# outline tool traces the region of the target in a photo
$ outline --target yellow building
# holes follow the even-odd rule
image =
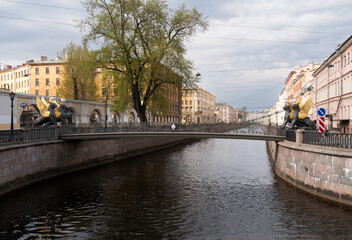
[[[2,88],[9,89],[14,92],[18,93],[38,95],[45,96],[56,96],[56,91],[60,84],[62,77],[63,66],[63,61],[58,59],[54,60],[50,60],[46,57],[42,56],[39,61],[30,60],[23,64],[14,67],[7,65],[0,73],[0,87]]]
[[[209,92],[200,88],[195,89],[186,89],[182,90],[182,123],[216,123],[215,104],[215,96]]]
[[[21,65],[13,67],[8,65],[2,71],[0,68],[0,88],[7,89],[16,93],[37,95],[42,96],[52,96],[57,97],[57,90],[64,79],[64,60],[61,59],[51,60],[46,57],[42,56],[39,61],[30,60]],[[167,106],[157,106],[152,112],[149,108],[147,118],[150,123],[162,124],[179,123],[181,119],[180,104],[181,106],[181,85],[169,84],[165,84],[157,90],[160,91],[162,96],[167,99]],[[108,85],[108,90],[103,85],[102,76],[102,69],[98,68],[96,72],[97,93],[99,101],[109,103],[114,94],[114,88],[113,79]],[[131,117],[131,122],[135,122],[135,116]],[[113,122],[117,122],[118,116],[115,116]]]

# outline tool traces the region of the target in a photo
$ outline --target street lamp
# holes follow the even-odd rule
[[[9,95],[10,95],[11,103],[11,130],[15,129],[13,127],[13,108],[14,104],[13,106],[13,101],[15,97],[15,94],[12,90]]]

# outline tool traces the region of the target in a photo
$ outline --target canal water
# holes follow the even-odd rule
[[[304,239],[352,239],[352,209],[321,200],[304,193],[276,178],[271,167],[264,141],[207,139],[171,148],[91,169],[69,174],[43,182],[31,185],[6,195],[0,198],[0,239],[188,239]]]

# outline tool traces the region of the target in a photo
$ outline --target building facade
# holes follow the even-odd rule
[[[54,60],[50,60],[46,57],[42,56],[38,61],[30,60],[23,64],[18,66],[14,67],[7,65],[0,73],[0,88],[8,89],[14,92],[19,93],[36,95],[47,96],[57,96],[56,91],[59,86],[62,79],[63,67],[62,68],[63,61],[58,59]]]
[[[216,123],[215,104],[215,96],[209,92],[200,88],[195,89],[182,89],[182,123]]]
[[[326,109],[327,114],[326,123],[326,128],[329,130],[333,130],[338,129],[346,133],[352,133],[351,113],[352,109],[352,36],[350,36],[343,44],[339,45],[337,49],[332,53],[316,71],[314,74],[315,79],[315,104],[313,105],[314,111],[314,118],[317,119],[317,111],[320,107]]]
[[[238,111],[236,111],[236,109],[229,105],[224,103],[216,103],[215,106],[216,110],[221,112],[221,117],[220,117],[218,122],[229,123],[237,123],[238,121]]]

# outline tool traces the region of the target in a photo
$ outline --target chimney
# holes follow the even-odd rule
[[[27,64],[34,63],[34,60],[29,60],[28,59]]]
[[[40,61],[47,61],[48,59],[49,58],[45,56],[41,56],[40,59]]]
[[[11,70],[12,68],[12,66],[10,65],[5,65],[5,70]]]

